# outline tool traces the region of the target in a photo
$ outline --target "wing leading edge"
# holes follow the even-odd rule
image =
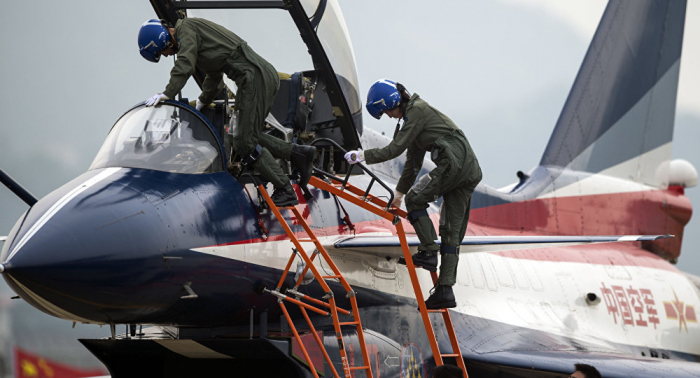
[[[554,247],[602,243],[650,241],[674,237],[673,235],[623,235],[621,236],[466,236],[462,241],[460,251],[462,253],[484,252]],[[330,249],[343,250],[390,257],[403,257],[399,236],[354,236],[340,239],[325,247]],[[414,248],[420,244],[419,239],[415,236],[407,238],[408,246]]]

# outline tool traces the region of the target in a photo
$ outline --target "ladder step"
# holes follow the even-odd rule
[[[340,278],[343,276],[341,275],[332,275],[330,276],[322,276],[323,279],[335,279]]]
[[[330,308],[330,304],[309,296],[307,295],[302,295],[302,298],[316,304],[323,306],[327,308]],[[350,311],[340,308],[341,307],[336,307],[337,312],[339,312],[345,315],[350,315]],[[298,294],[295,291],[294,295]]]
[[[357,321],[354,322],[341,322],[338,324],[342,326],[345,325],[357,325],[361,323]]]
[[[352,371],[353,370],[367,370],[370,368],[367,366],[360,366],[356,367],[350,367],[348,368]]]
[[[318,240],[316,239],[297,239],[298,242],[315,242]]]
[[[456,354],[441,354],[441,357],[457,357],[460,355]]]
[[[430,313],[444,313],[448,311],[445,309],[428,309],[427,312]]]

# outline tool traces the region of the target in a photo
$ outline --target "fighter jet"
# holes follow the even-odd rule
[[[0,257],[2,277],[23,300],[51,315],[78,323],[110,325],[112,338],[80,341],[106,365],[113,377],[219,375],[270,377],[352,376],[425,377],[442,362],[464,366],[471,376],[557,376],[570,373],[574,362],[594,364],[605,377],[650,376],[682,377],[700,374],[697,315],[700,302],[697,285],[672,265],[680,253],[683,231],[693,210],[683,190],[696,184],[698,174],[687,162],[670,160],[686,2],[682,1],[610,1],[539,164],[509,187],[496,189],[482,183],[473,194],[471,221],[460,252],[456,308],[450,310],[451,325],[437,312],[425,323],[414,289],[414,272],[423,296],[432,285],[429,272],[398,264],[404,242],[415,251],[416,238],[403,239],[397,225],[412,231],[406,220],[384,218],[322,185],[362,188],[367,203],[390,203],[404,159],[355,169],[341,157],[349,149],[383,147],[390,140],[362,124],[362,107],[352,47],[337,1],[151,1],[157,16],[174,23],[179,17],[209,16],[220,8],[272,8],[288,12],[312,59],[314,69],[284,75],[265,131],[275,136],[317,146],[316,181],[299,206],[276,213],[267,203],[265,185],[256,174],[241,167],[227,140],[229,122],[236,100],[224,91],[214,106],[199,112],[186,101],[169,101],[152,108],[138,103],[116,121],[88,171],[38,201],[5,174],[1,179],[31,206],[8,234]],[[306,324],[306,307],[280,306],[280,300],[333,297],[340,308],[359,308],[342,313],[343,326],[326,314],[313,312]],[[341,274],[320,257],[310,265],[299,250],[325,250]],[[434,223],[439,223],[439,201],[428,209]],[[456,357],[450,335],[455,334],[460,351]],[[427,157],[421,175],[435,166]],[[117,335],[119,325],[127,325],[128,333]]]

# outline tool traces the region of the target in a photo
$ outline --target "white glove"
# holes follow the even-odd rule
[[[354,150],[347,152],[344,156],[344,157],[349,164],[354,164],[359,162],[363,162],[365,161],[364,156],[364,151],[362,150]]]
[[[154,106],[158,104],[160,102],[165,100],[169,100],[169,97],[161,93],[159,93],[155,95],[146,100],[146,106]]]
[[[404,195],[404,193],[402,193],[397,190],[396,189],[394,199],[391,204],[393,206],[397,208],[400,208]]]
[[[199,99],[199,97],[196,101],[196,106],[195,106],[198,111],[202,111],[200,110],[205,106]]]

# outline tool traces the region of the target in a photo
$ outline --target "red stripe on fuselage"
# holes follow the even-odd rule
[[[475,209],[471,213],[471,222],[497,229],[495,235],[504,234],[516,235],[531,233],[549,235],[656,235],[671,234],[677,237],[647,243],[645,247],[662,256],[676,260],[680,254],[683,230],[692,213],[692,206],[689,199],[676,190],[649,190],[635,192],[538,199],[517,202]]]
[[[680,248],[682,231],[692,212],[689,200],[675,191],[653,190],[649,191],[573,197],[538,199],[493,206],[472,210],[467,235],[483,236],[490,235],[638,235],[676,234],[676,238],[652,242],[651,246],[665,250]],[[540,261],[566,262],[634,267],[645,267],[677,272],[676,268],[667,261],[641,247],[640,241],[611,243],[490,252],[504,257]],[[396,236],[394,225],[384,219],[355,223],[357,236],[368,233],[384,230]],[[354,233],[343,224],[314,229],[316,237],[350,236]],[[274,241],[289,240],[287,234],[271,235],[265,240],[258,238],[222,244],[218,246],[261,243]],[[408,221],[402,220],[406,233],[412,233],[413,229]],[[436,229],[439,225],[439,214],[433,213],[431,217]],[[299,238],[308,236],[304,232],[296,234]]]

